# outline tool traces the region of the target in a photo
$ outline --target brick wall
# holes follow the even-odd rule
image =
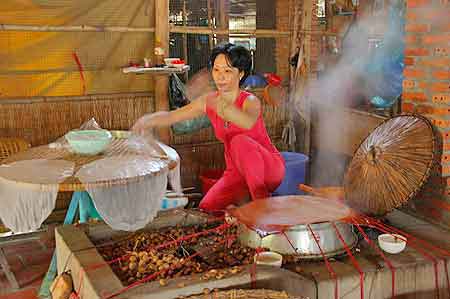
[[[404,71],[402,111],[420,113],[430,118],[442,136],[442,147],[443,153],[439,165],[434,169],[432,178],[423,191],[415,200],[410,203],[409,209],[433,221],[448,227],[450,226],[450,17],[450,0],[407,0],[406,31],[405,67]]]

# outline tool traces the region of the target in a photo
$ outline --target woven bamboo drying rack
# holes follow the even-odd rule
[[[139,154],[135,151],[129,148],[126,143],[126,138],[115,137],[107,150],[102,154],[91,156],[80,155],[71,152],[66,148],[51,148],[47,145],[30,148],[29,150],[18,153],[9,157],[2,161],[3,164],[6,164],[23,160],[42,159],[63,160],[75,163],[74,174],[83,166],[100,159],[108,157],[123,157],[150,158],[153,156]],[[91,183],[83,184],[79,179],[74,176],[69,177],[63,182],[59,184],[59,191],[63,192],[70,191],[85,191],[88,187],[93,188],[106,187],[118,185],[122,185],[131,183],[141,181],[168,168],[173,169],[177,166],[178,162],[175,151],[168,153],[167,158],[162,157],[153,157],[156,160],[161,160],[166,166],[161,168],[159,172],[150,172],[144,175],[139,176],[127,177],[111,180],[99,180]],[[29,184],[32,182],[23,182],[23,184]],[[45,189],[44,184],[41,188]]]
[[[13,154],[23,151],[29,148],[30,144],[25,140],[21,138],[15,138],[11,137],[9,138],[0,138],[0,161],[12,155]]]
[[[246,290],[242,289],[232,289],[232,290],[213,292],[214,291],[209,292],[205,292],[204,294],[185,297],[187,299],[304,299],[304,297],[292,296],[288,295],[285,291],[278,291],[262,289],[250,289]]]

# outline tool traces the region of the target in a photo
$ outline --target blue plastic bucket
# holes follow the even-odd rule
[[[296,195],[300,195],[305,194],[297,188],[299,184],[305,183],[308,161],[309,163],[309,157],[303,154],[298,153],[294,152],[282,152],[281,154],[285,161],[285,176],[282,182],[278,188],[273,192],[273,196]]]

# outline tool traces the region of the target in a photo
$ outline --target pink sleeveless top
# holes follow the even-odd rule
[[[246,129],[240,127],[230,122],[225,122],[221,117],[216,114],[215,110],[208,105],[206,105],[206,113],[209,118],[214,130],[216,138],[224,143],[225,160],[228,169],[233,165],[230,153],[230,142],[234,136],[243,134],[253,139],[254,140],[270,152],[281,156],[277,149],[272,143],[265,127],[261,112],[252,128]],[[247,97],[253,94],[242,90],[234,103],[235,106],[242,110],[243,105]]]

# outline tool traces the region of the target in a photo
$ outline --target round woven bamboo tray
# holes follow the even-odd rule
[[[30,148],[29,150],[18,153],[2,160],[2,164],[7,164],[18,161],[36,159],[47,159],[71,161],[75,163],[74,174],[83,166],[100,159],[107,157],[119,157],[142,158],[154,159],[156,161],[160,162],[161,166],[160,170],[156,172],[149,172],[144,175],[138,176],[130,176],[112,180],[99,180],[85,184],[81,183],[79,179],[74,176],[69,177],[63,182],[59,184],[59,191],[84,191],[88,187],[92,188],[103,187],[126,184],[143,180],[153,175],[157,175],[162,171],[175,168],[179,162],[175,150],[171,151],[165,156],[153,157],[149,155],[143,155],[130,148],[127,146],[126,137],[121,137],[114,134],[113,142],[104,153],[92,156],[81,155],[73,153],[64,147],[55,148],[51,148],[47,145]],[[24,182],[24,184],[29,184],[33,182]],[[41,189],[45,189],[44,185]]]
[[[364,140],[356,151],[351,161],[344,177],[344,187],[345,201],[354,209],[368,215],[380,216],[402,206],[415,196],[428,179],[432,168],[437,162],[440,151],[440,141],[431,123],[427,118],[417,115],[399,115],[383,122]]]
[[[304,297],[296,296],[292,296],[283,291],[278,291],[262,289],[251,289],[247,290],[241,289],[234,289],[223,291],[210,291],[206,288],[203,294],[195,295],[187,297],[180,297],[178,298],[191,299],[307,299]]]

